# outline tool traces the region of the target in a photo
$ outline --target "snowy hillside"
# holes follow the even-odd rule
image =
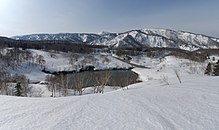
[[[103,94],[92,94],[93,88],[83,88],[83,95],[79,96],[72,94],[74,90],[70,88],[67,97],[57,97],[58,95],[63,96],[57,91],[56,99],[51,97],[52,93],[45,84],[29,84],[31,97],[22,97],[0,96],[0,130],[53,130],[67,129],[86,130],[178,130],[219,130],[219,88],[218,83],[219,77],[208,76],[203,74],[208,62],[213,61],[213,57],[204,62],[196,62],[185,59],[177,58],[173,56],[167,56],[162,59],[155,58],[142,55],[137,56],[131,56],[130,62],[136,64],[149,67],[151,69],[135,68],[132,70],[140,75],[139,77],[142,82],[134,84],[122,89],[119,86],[105,87]],[[29,54],[31,60],[24,60],[20,59],[19,66],[9,69],[11,74],[23,74],[33,81],[44,81],[46,74],[40,70],[44,69],[52,72],[57,71],[68,71],[77,70],[87,65],[93,65],[95,69],[118,68],[129,68],[131,65],[118,59],[119,56],[103,53],[80,54],[76,53],[69,53],[28,49],[24,50],[18,49],[15,51],[11,48],[1,49],[1,57],[9,55],[13,56],[14,52],[24,54]],[[44,61],[41,67],[37,62],[40,56]],[[176,72],[180,76],[181,85],[177,77]],[[216,61],[219,59],[218,55],[214,57]],[[15,55],[19,57],[24,57],[24,55]],[[33,98],[33,96],[38,97],[42,98]]]
[[[102,44],[118,48],[131,48],[152,47],[160,47],[177,48],[191,51],[196,50],[202,48],[202,49],[213,48],[219,48],[219,44],[217,39],[203,35],[186,32],[180,31],[176,31],[164,29],[145,29],[141,30],[134,30],[123,33],[122,33],[113,39],[111,40],[93,41],[93,43],[100,45]]]
[[[30,64],[26,62],[22,63],[18,68],[14,69],[8,68],[8,71],[12,74],[23,74],[28,77],[31,81],[44,81],[45,79],[46,74],[43,73],[42,70],[48,71],[52,73],[55,72],[59,72],[64,71],[69,72],[74,71],[78,71],[84,67],[87,66],[93,66],[95,70],[99,70],[110,69],[116,68],[121,69],[121,68],[126,69],[133,67],[132,66],[117,59],[108,54],[102,53],[104,54],[81,54],[77,53],[71,54],[72,53],[55,52],[41,51],[43,50],[28,49],[27,51],[34,57],[42,56],[42,57],[45,62],[42,66],[38,64]],[[4,49],[5,53],[8,51]]]
[[[119,90],[102,94],[95,94],[82,96],[59,98],[23,98],[4,96],[0,96],[0,113],[0,129],[3,130],[38,130],[36,129],[45,130],[76,129],[79,130],[162,130],[219,130],[219,96],[218,77],[214,77],[197,75],[193,75],[182,73],[181,77],[183,83],[179,84],[172,71],[156,72],[157,73],[168,75],[170,85],[166,85],[161,78],[146,80],[151,70],[145,69],[135,69],[134,71],[138,72],[143,80],[144,82],[129,86],[129,90]],[[152,77],[156,77],[156,75],[149,75]]]
[[[73,42],[87,42],[88,44],[95,45],[104,45],[116,48],[132,48],[153,47],[160,47],[177,48],[191,51],[199,49],[215,48],[219,48],[219,39],[199,34],[181,31],[177,31],[166,29],[144,29],[140,30],[133,30],[122,33],[117,33],[119,34],[113,33],[103,32],[99,34],[88,34],[72,33],[50,34],[38,34],[19,36],[11,37],[18,40],[67,40]]]
[[[38,40],[66,40],[74,43],[89,42],[90,42],[94,40],[99,38],[100,36],[96,34],[92,34],[78,33],[62,33],[58,34],[34,34],[30,35],[16,36],[12,37],[13,39],[20,40],[29,40],[33,41]]]
[[[7,60],[2,60],[1,64],[3,68],[7,68],[5,70],[11,74],[22,74],[28,77],[32,81],[44,81],[46,75],[41,71],[44,70],[52,73],[55,72],[59,72],[64,71],[69,72],[74,71],[78,71],[84,67],[89,66],[93,66],[95,70],[114,69],[113,68],[121,69],[125,69],[133,67],[133,66],[125,62],[118,60],[116,55],[112,55],[107,53],[93,53],[89,54],[71,53],[58,52],[38,50],[32,49],[28,49],[23,52],[20,52],[20,54],[27,53],[29,54],[29,60],[26,60],[20,63],[18,67],[8,66]],[[130,62],[138,65],[145,66],[151,68],[155,68],[159,70],[165,66],[174,66],[169,64],[168,58],[164,63],[160,62],[160,58],[153,58],[147,57],[143,55],[133,56]],[[198,62],[193,62],[189,60],[178,60],[174,58],[170,62],[171,64],[173,60],[176,64],[173,68],[179,66],[188,72],[192,71],[196,71],[195,73],[201,74],[207,65],[209,61],[203,62],[204,63]],[[4,56],[7,55],[13,55],[12,50],[10,49],[3,49],[0,54]],[[39,56],[44,62],[41,64],[39,64]],[[193,69],[201,69],[198,71]],[[9,64],[15,64],[14,62]],[[23,55],[19,56],[22,58]],[[217,62],[217,57],[216,60]]]
[[[123,33],[114,38],[115,39],[104,41],[106,42],[100,43],[96,42],[96,44],[102,44],[110,46],[116,48],[134,48],[151,47],[166,47],[175,48],[175,46],[174,42],[168,39],[161,36],[151,35],[146,34],[139,31],[131,31],[129,32]]]
[[[176,43],[179,48],[187,50],[186,49],[194,50],[200,48],[206,49],[207,48],[218,48],[219,46],[219,44],[217,40],[211,37],[199,34],[192,33],[183,31],[176,31],[165,29],[151,29],[149,30],[147,29],[142,30],[142,31],[148,34],[151,34],[160,35],[167,38],[172,40]]]

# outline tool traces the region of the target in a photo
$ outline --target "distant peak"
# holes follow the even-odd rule
[[[101,35],[103,35],[112,34],[110,32],[103,31],[97,34]]]

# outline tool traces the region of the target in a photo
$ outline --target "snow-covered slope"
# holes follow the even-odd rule
[[[202,48],[204,49],[209,48],[219,48],[219,45],[218,40],[219,39],[210,37],[203,35],[180,31],[176,31],[165,29],[145,29],[141,30],[134,30],[123,33],[120,34],[111,40],[103,40],[99,41],[97,40],[92,42],[95,44],[101,45],[102,44],[118,48],[129,48],[154,47],[160,47],[177,48],[191,51],[196,50]]]
[[[131,62],[151,67],[151,69],[134,68],[133,71],[137,72],[143,82],[132,85],[130,85],[128,90],[124,90],[120,89],[102,94],[91,94],[80,96],[54,98],[48,97],[51,93],[45,88],[45,85],[33,85],[33,89],[40,89],[34,91],[45,91],[43,98],[28,98],[20,97],[0,96],[0,130],[63,130],[73,129],[78,130],[111,130],[219,130],[219,87],[218,85],[219,77],[215,77],[203,75],[207,62],[200,63],[168,56],[162,60],[141,56],[135,56]],[[40,50],[28,49],[34,55],[43,55],[45,62],[44,66],[51,71],[59,71],[73,69],[68,63],[68,58],[67,53],[61,53],[47,52]],[[97,59],[93,65],[100,69],[114,66],[125,67],[130,65],[125,64],[109,55],[104,54],[94,55],[93,59]],[[31,78],[40,79],[45,76],[40,70],[40,66],[29,68],[29,66],[21,66],[19,71],[13,70],[24,74]],[[73,61],[77,66],[87,55],[78,54],[78,60]],[[179,83],[174,70],[178,71],[182,84]],[[107,57],[109,62],[103,61]],[[89,60],[86,64],[93,64]],[[31,71],[22,71],[26,69]],[[91,59],[90,55],[87,59]],[[217,56],[217,61],[219,57]]]
[[[166,73],[171,78],[169,79],[170,85],[166,85],[159,80],[144,81],[144,82],[129,86],[129,90],[119,90],[112,92],[101,94],[95,94],[82,96],[59,98],[23,98],[4,96],[0,96],[0,130],[39,130],[58,130],[62,129],[91,130],[219,130],[219,96],[218,77],[214,77],[195,75],[182,75],[183,84],[179,84],[176,79],[173,72]],[[149,70],[145,69],[135,69],[136,72],[141,72],[141,77],[146,78]]]
[[[72,54],[60,52],[49,52],[41,50],[30,49],[26,50],[31,53],[33,57],[39,56],[39,55],[43,57],[43,60],[45,60],[45,63],[41,66],[37,64],[33,65],[29,65],[29,63],[22,63],[18,68],[14,69],[8,68],[11,75],[12,74],[22,74],[26,76],[32,81],[44,81],[45,79],[46,74],[42,72],[43,69],[52,73],[55,72],[65,71],[68,72],[74,71],[78,71],[84,67],[87,66],[93,66],[95,70],[113,69],[114,68],[123,69],[127,69],[132,67],[132,66],[117,59],[108,54],[102,53],[104,54],[80,54],[76,53]],[[70,62],[70,57],[74,57],[72,59],[72,65]]]
[[[4,42],[2,43],[7,42],[14,42],[16,40],[9,38],[5,37],[1,37],[0,35],[0,43]]]
[[[61,33],[57,34],[34,34],[30,35],[16,36],[12,37],[13,39],[20,40],[29,40],[33,41],[38,40],[67,40],[74,43],[89,42],[90,42],[94,40],[99,38],[100,36],[96,34],[92,34],[78,33]]]
[[[133,30],[135,31],[131,31],[123,33],[122,33],[118,35],[114,38],[111,40],[106,40],[99,43],[98,42],[100,41],[93,41],[94,45],[95,44],[101,45],[102,44],[110,46],[116,48],[133,48],[150,47],[166,47],[175,48],[175,46],[174,42],[164,37],[155,35],[150,35],[142,32],[138,30]]]
[[[11,37],[18,40],[67,40],[73,42],[81,43],[82,42],[87,42],[88,44],[95,45],[104,45],[109,46],[115,48],[132,48],[153,47],[160,47],[177,48],[191,51],[199,49],[215,48],[219,48],[219,39],[199,34],[181,31],[177,31],[166,29],[144,29],[140,30],[133,30],[122,33],[113,33],[103,32],[99,34],[94,34],[72,33],[50,34],[38,34],[19,36]]]
[[[193,50],[201,48],[207,49],[205,48],[219,48],[219,46],[218,39],[217,39],[207,36],[199,34],[192,33],[183,31],[178,31],[178,32],[173,30],[165,29],[143,29],[142,32],[144,32],[148,34],[151,34],[160,35],[166,38],[170,39],[175,42],[176,46],[177,46],[182,49],[189,50]]]

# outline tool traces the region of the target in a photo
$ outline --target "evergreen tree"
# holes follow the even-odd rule
[[[17,83],[16,87],[15,85],[16,90],[15,95],[17,96],[21,96],[21,83],[19,83],[21,82]]]
[[[219,59],[214,67],[214,71],[213,72],[215,76],[219,76]]]
[[[213,57],[213,61],[215,61],[215,57]]]
[[[212,66],[210,62],[209,62],[205,71],[205,74],[210,75],[211,75],[212,70]]]

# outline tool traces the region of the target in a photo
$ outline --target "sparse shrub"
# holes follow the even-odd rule
[[[161,80],[164,84],[165,82],[165,85],[170,85],[168,77],[169,76],[163,75]]]

